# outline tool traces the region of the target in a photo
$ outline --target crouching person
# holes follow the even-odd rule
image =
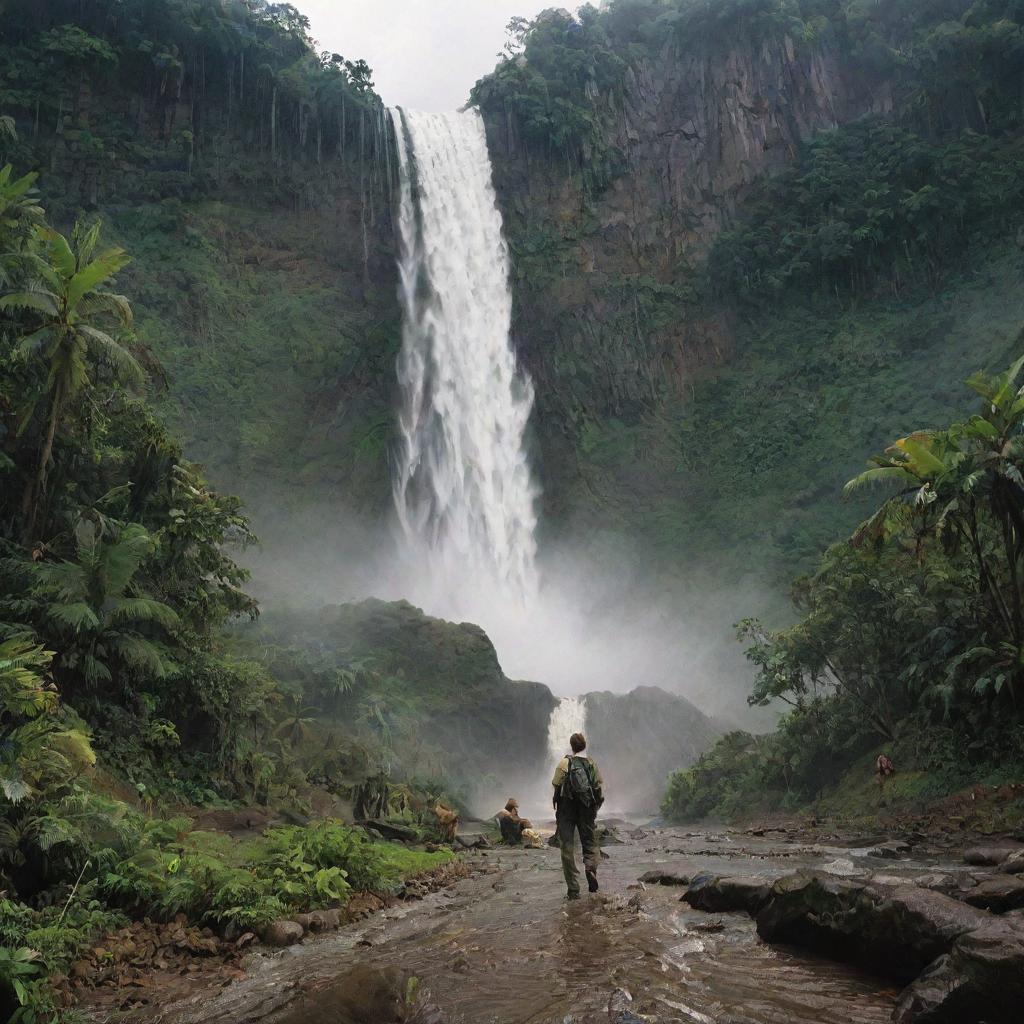
[[[502,841],[508,845],[524,845],[531,848],[538,848],[542,845],[540,836],[533,828],[531,820],[519,816],[518,803],[514,798],[510,798],[503,809],[496,816],[501,831]]]

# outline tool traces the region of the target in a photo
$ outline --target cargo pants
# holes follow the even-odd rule
[[[561,859],[568,895],[574,897],[580,895],[579,874],[575,857],[574,843],[575,833],[579,833],[583,854],[584,870],[597,870],[600,854],[597,838],[596,817],[597,807],[586,807],[573,800],[561,799],[556,810],[556,833],[561,853]]]

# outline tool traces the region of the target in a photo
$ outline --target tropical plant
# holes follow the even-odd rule
[[[1015,698],[1024,677],[1024,437],[1024,388],[1018,382],[1024,363],[1022,356],[1005,372],[994,376],[978,373],[966,382],[983,400],[981,413],[943,430],[918,432],[897,440],[886,452],[873,458],[875,466],[847,483],[847,494],[868,485],[891,485],[899,489],[856,531],[855,544],[912,538],[920,560],[928,557],[927,545],[938,542],[945,551],[965,556],[972,562],[977,586],[988,607],[993,630],[985,631],[969,659],[979,667],[974,684],[979,693],[991,685],[997,695],[1006,685]]]
[[[26,360],[40,367],[44,381],[42,391],[27,403],[26,416],[30,416],[39,400],[45,397],[45,424],[36,473],[28,482],[23,499],[26,539],[32,536],[45,493],[47,470],[51,460],[56,434],[70,405],[87,394],[97,364],[109,365],[119,380],[140,385],[146,376],[131,352],[99,325],[129,328],[133,322],[129,303],[124,297],[101,288],[130,261],[123,249],[115,248],[96,254],[101,229],[99,221],[88,227],[77,223],[70,241],[52,227],[36,228],[38,250],[27,263],[29,287],[0,296],[0,309],[23,309],[34,315],[33,327],[20,340],[19,351]]]
[[[32,564],[33,594],[46,600],[44,616],[63,642],[58,664],[62,672],[79,674],[91,688],[113,680],[111,667],[116,663],[131,671],[162,679],[174,667],[162,645],[145,632],[172,630],[180,621],[173,609],[145,593],[137,577],[144,561],[154,552],[154,541],[144,527],[130,523],[108,538],[93,521],[81,520],[75,530],[76,559]]]
[[[5,1009],[5,990],[11,994],[15,1007],[8,1018],[9,1024],[32,1024],[44,1018],[37,1016],[31,1004],[34,1002],[31,982],[42,976],[44,966],[40,961],[39,951],[27,947],[11,948],[0,946],[0,1011]]]
[[[43,213],[34,184],[39,176],[35,171],[14,179],[12,165],[8,164],[0,168],[0,285],[6,285],[14,268],[18,267],[18,261],[23,242],[28,236],[28,228],[42,219]]]

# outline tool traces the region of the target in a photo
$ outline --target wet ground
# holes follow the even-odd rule
[[[699,1024],[879,1024],[889,1019],[897,991],[876,978],[798,950],[767,946],[758,939],[752,920],[742,914],[706,915],[680,902],[680,887],[638,885],[638,876],[655,867],[692,875],[704,871],[774,878],[802,867],[825,868],[844,875],[869,871],[907,876],[944,866],[936,860],[888,861],[868,856],[866,846],[808,845],[793,837],[770,838],[723,832],[667,829],[636,831],[620,845],[609,846],[600,870],[601,892],[566,904],[557,850],[494,850],[467,854],[478,871],[450,889],[389,910],[364,923],[278,953],[254,955],[247,977],[216,993],[206,991],[137,1019],[193,1024],[221,1024],[262,1021],[278,1024],[339,1024],[407,1019],[444,1021],[453,1024],[604,1024],[613,1018],[608,1004],[660,1021]],[[405,1018],[396,1008],[411,985],[418,988],[417,1004],[434,1008]]]

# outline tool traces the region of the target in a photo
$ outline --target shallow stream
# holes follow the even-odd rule
[[[878,1024],[888,1021],[897,992],[884,981],[800,950],[769,946],[759,940],[752,921],[744,914],[707,915],[680,903],[681,887],[637,884],[638,876],[655,867],[692,875],[702,871],[774,878],[802,867],[826,868],[837,873],[879,872],[907,876],[945,866],[933,861],[887,861],[868,856],[866,847],[808,845],[793,837],[760,837],[727,832],[666,829],[632,831],[621,845],[608,846],[600,873],[602,892],[565,904],[558,850],[494,850],[466,855],[480,871],[446,891],[391,909],[362,924],[273,955],[257,954],[247,977],[214,996],[200,994],[146,1019],[204,1024],[251,1021],[314,1024],[403,1020],[457,1024],[605,1024],[624,1009],[663,1022],[694,1024]],[[410,986],[417,988],[416,1011],[399,1009]]]

